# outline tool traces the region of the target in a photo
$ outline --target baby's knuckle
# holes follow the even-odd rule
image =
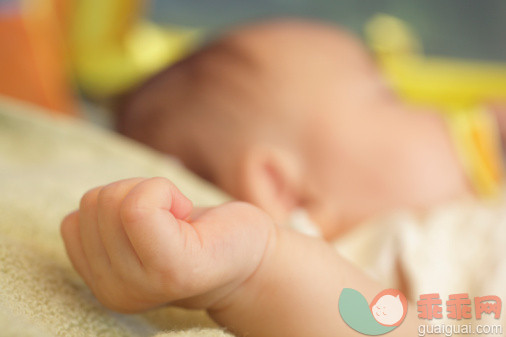
[[[75,222],[76,215],[72,214],[68,214],[62,221],[60,227],[60,233],[63,238],[66,239],[69,237],[76,231],[77,227],[77,222]]]
[[[172,183],[166,178],[162,177],[151,177],[142,182],[141,184],[150,189],[155,188],[165,188]]]
[[[120,207],[119,211],[122,221],[129,224],[134,223],[145,220],[148,214],[146,208],[141,206],[138,202],[130,202],[126,203],[123,203]]]
[[[98,195],[98,203],[102,205],[109,205],[116,202],[120,196],[122,188],[119,184],[115,183],[117,184],[111,184],[103,187],[100,191]]]
[[[75,224],[76,224],[77,216],[78,212],[74,211],[74,212],[68,214],[62,219],[61,224],[61,229],[64,230],[70,229],[71,226]]]
[[[150,182],[157,188],[165,190],[172,190],[177,189],[176,185],[170,180],[166,178],[162,177],[154,177],[150,179]]]
[[[166,178],[158,176],[154,177],[152,177],[147,180],[148,181],[157,183],[166,184],[171,182]]]
[[[98,190],[94,189],[85,193],[82,197],[80,201],[80,209],[88,209],[96,206],[97,200],[97,191]]]

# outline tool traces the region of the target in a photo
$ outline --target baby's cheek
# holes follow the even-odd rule
[[[373,309],[373,313],[377,318],[378,316],[378,318],[382,316],[382,313],[380,309],[375,308]]]

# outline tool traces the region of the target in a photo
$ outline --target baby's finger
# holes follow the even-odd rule
[[[80,203],[79,222],[80,233],[83,246],[83,249],[88,261],[92,272],[95,278],[99,278],[99,280],[105,275],[106,275],[110,267],[110,263],[109,258],[101,240],[98,228],[97,203],[98,195],[102,187],[101,186],[87,192],[82,198]]]
[[[135,186],[124,199],[120,212],[125,231],[143,264],[158,267],[169,263],[170,258],[177,257],[184,249],[183,245],[188,229],[183,221],[175,219],[184,219],[188,217],[192,208],[192,203],[170,181],[160,178],[151,178]]]
[[[141,263],[123,227],[120,216],[120,206],[124,198],[132,188],[146,179],[144,178],[134,178],[117,182],[104,186],[100,191],[98,197],[98,227],[101,238],[108,255],[110,258],[112,267],[124,276],[130,276],[140,267]]]
[[[88,286],[92,285],[92,280],[90,267],[84,253],[80,236],[78,212],[76,211],[66,216],[61,223],[61,233],[65,246],[66,250],[71,262],[74,267],[84,280]]]

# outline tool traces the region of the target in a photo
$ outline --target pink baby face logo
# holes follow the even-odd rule
[[[393,289],[386,289],[376,295],[370,305],[371,312],[375,320],[381,325],[391,327],[400,325],[403,321],[407,312],[407,301],[404,295],[400,291]]]
[[[339,311],[342,319],[349,327],[356,331],[365,335],[374,336],[383,335],[388,333],[400,326],[406,315],[408,308],[406,297],[400,291],[393,289],[386,289],[377,294],[373,300],[369,303],[361,293],[351,288],[343,288],[339,298]]]

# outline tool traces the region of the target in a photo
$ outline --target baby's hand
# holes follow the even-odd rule
[[[73,265],[100,301],[109,308],[123,312],[136,312],[169,303],[195,308],[212,308],[235,290],[259,268],[275,227],[269,217],[256,208],[245,203],[233,202],[215,208],[192,211],[192,203],[168,180],[161,178],[142,179],[136,178],[117,182],[91,190],[82,197],[79,210],[70,214],[63,220],[61,229],[66,248]]]

